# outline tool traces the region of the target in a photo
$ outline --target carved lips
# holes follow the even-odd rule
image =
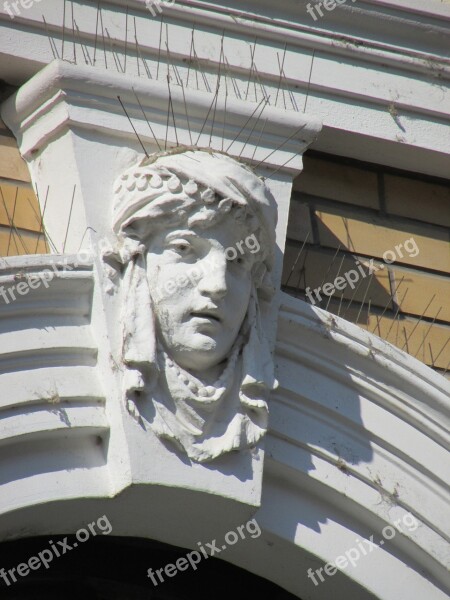
[[[216,307],[206,307],[195,311],[191,311],[190,315],[195,318],[203,319],[209,321],[215,321],[219,323],[223,322],[221,317],[219,309]]]

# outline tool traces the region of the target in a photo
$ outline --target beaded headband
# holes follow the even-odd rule
[[[123,233],[136,222],[146,220],[150,223],[155,213],[155,200],[159,207],[164,199],[174,199],[172,211],[178,209],[178,214],[201,201],[206,205],[211,205],[217,201],[220,212],[229,212],[233,206],[239,206],[249,211],[259,222],[264,233],[266,262],[268,269],[272,266],[275,237],[275,227],[277,218],[275,201],[271,193],[262,180],[245,165],[227,156],[203,150],[185,150],[169,154],[156,155],[127,170],[116,180],[114,188],[114,205],[113,228],[116,233]]]

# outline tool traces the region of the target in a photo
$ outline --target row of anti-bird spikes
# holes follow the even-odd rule
[[[211,60],[204,58],[200,58],[196,49],[195,23],[192,28],[189,57],[184,81],[171,55],[170,48],[169,24],[164,21],[164,16],[161,12],[160,21],[159,44],[155,52],[156,72],[152,75],[149,65],[149,60],[139,43],[136,18],[134,15],[132,32],[135,42],[130,44],[129,33],[131,17],[127,6],[124,21],[125,36],[123,40],[112,39],[104,19],[106,12],[98,0],[96,9],[94,45],[89,48],[76,21],[75,9],[73,0],[63,0],[63,13],[60,33],[56,39],[44,16],[42,16],[53,56],[77,64],[79,59],[77,49],[81,50],[84,63],[91,66],[99,66],[108,70],[111,66],[111,57],[117,72],[125,74],[131,57],[135,57],[137,74],[152,79],[160,80],[161,75],[175,84],[189,89],[193,84],[198,90],[200,80],[205,91],[212,92],[208,74],[212,76],[211,70],[216,71],[216,85],[212,87],[216,89],[222,77],[225,81],[225,86],[232,91],[238,99],[248,100],[252,88],[254,102],[262,97],[270,105],[278,106],[281,97],[284,109],[299,111],[293,91],[284,85],[288,77],[285,71],[286,57],[289,45],[285,43],[282,51],[275,53],[279,71],[276,90],[270,97],[263,82],[255,60],[258,38],[249,45],[249,61],[247,76],[242,76],[241,87],[237,78],[233,73],[224,49],[226,39],[224,30],[221,35],[218,64],[211,69]],[[303,112],[305,112],[309,91],[314,60],[314,51],[312,51]],[[146,11],[148,18],[153,20],[152,16]],[[161,68],[165,63],[166,69]],[[58,43],[61,38],[60,47]]]

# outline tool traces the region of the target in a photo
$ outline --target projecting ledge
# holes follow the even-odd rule
[[[1,114],[3,119],[16,135],[23,156],[29,158],[64,127],[78,127],[128,138],[135,137],[117,96],[119,96],[141,139],[149,145],[184,145],[214,148],[256,163],[263,162],[266,167],[281,168],[291,171],[299,170],[301,155],[321,131],[321,122],[300,113],[271,107],[265,100],[258,105],[256,103],[182,87],[172,82],[169,89],[166,81],[141,80],[93,67],[75,65],[59,60],[55,60],[22,86],[18,92],[4,103]],[[154,133],[150,132],[147,121],[151,123]],[[297,158],[284,165],[295,154]]]

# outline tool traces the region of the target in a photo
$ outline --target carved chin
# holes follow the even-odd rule
[[[181,367],[193,370],[202,370],[211,368],[222,362],[229,352],[230,348],[228,344],[221,343],[216,339],[207,334],[197,332],[189,336],[189,340],[171,340],[172,344],[166,345],[166,351]]]
[[[190,337],[188,344],[182,345],[185,346],[176,348],[187,354],[191,354],[193,355],[197,353],[202,354],[210,353],[214,355],[219,349],[219,345],[216,339],[211,336],[207,334],[197,333]]]

